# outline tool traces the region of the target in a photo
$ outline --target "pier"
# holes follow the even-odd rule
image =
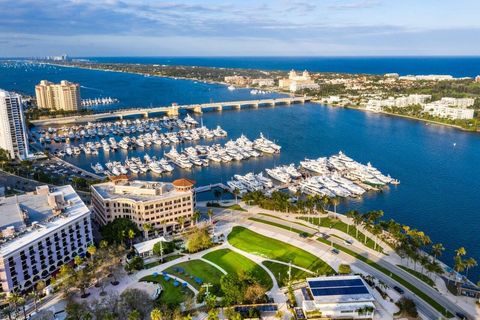
[[[220,102],[214,102],[201,104],[181,105],[175,105],[171,106],[125,109],[120,110],[94,114],[42,119],[29,121],[33,124],[41,126],[48,125],[56,125],[70,123],[81,123],[98,121],[98,120],[115,118],[120,120],[126,117],[140,115],[147,118],[152,114],[162,113],[168,116],[178,116],[180,111],[184,110],[198,114],[208,110],[212,110],[221,111],[225,108],[241,109],[246,107],[257,108],[264,106],[291,105],[292,104],[303,104],[312,100],[312,97],[289,97],[285,98],[267,99]]]

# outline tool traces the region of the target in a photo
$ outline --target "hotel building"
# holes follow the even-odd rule
[[[87,247],[93,243],[90,214],[89,210],[72,187],[68,185],[50,189],[48,186],[37,187],[37,191],[22,195],[0,198],[0,226],[1,230],[0,247],[0,290],[4,292],[22,292],[35,286],[40,280],[47,281],[62,265],[71,262],[76,255],[85,256]]]
[[[291,92],[294,92],[305,89],[318,89],[319,85],[314,82],[310,75],[308,71],[305,70],[300,76],[292,69],[289,73],[289,78],[279,79],[279,87],[283,89],[287,89]]]
[[[303,313],[307,319],[373,319],[376,307],[374,303],[375,299],[364,280],[358,276],[331,276],[327,277],[307,278],[307,287],[304,294],[305,299],[302,304]]]
[[[103,225],[117,218],[127,218],[133,221],[142,231],[142,226],[147,223],[152,225],[156,232],[163,235],[170,234],[182,228],[182,222],[184,227],[190,226],[193,222],[193,218],[195,203],[194,181],[186,179],[180,179],[176,180],[171,183],[161,182],[142,181],[138,180],[130,181],[126,179],[116,179],[112,181],[91,186],[93,213],[98,222]]]
[[[72,111],[78,110],[81,106],[80,89],[80,85],[77,83],[73,83],[63,80],[58,84],[53,83],[45,80],[42,80],[39,84],[35,86],[36,99],[38,108],[45,109],[50,109]]]
[[[23,111],[21,96],[15,93],[5,91],[0,89],[0,148],[1,148],[7,151],[12,159],[16,157],[23,160],[28,157],[28,138]]]

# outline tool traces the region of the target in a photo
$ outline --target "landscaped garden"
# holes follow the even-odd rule
[[[189,288],[185,286],[181,283],[173,279],[168,277],[161,274],[156,275],[150,275],[142,278],[140,281],[150,282],[154,282],[160,284],[162,288],[162,291],[157,301],[161,304],[165,304],[169,306],[177,306],[181,303],[185,301],[189,296],[193,298],[193,292]]]
[[[213,251],[203,256],[203,258],[210,261],[214,263],[223,269],[230,274],[234,274],[238,275],[242,273],[248,273],[252,275],[257,281],[268,289],[270,289],[273,284],[271,279],[267,272],[261,267],[251,260],[229,249],[218,249],[220,250]]]
[[[304,250],[281,241],[258,234],[245,228],[236,226],[228,236],[228,241],[234,246],[244,251],[270,259],[290,263],[312,271],[319,274],[332,274],[336,272],[326,263],[317,257]]]
[[[280,288],[288,285],[289,277],[288,272],[290,266],[271,261],[262,261],[263,265],[267,267],[274,275]],[[316,275],[291,266],[291,271],[290,280],[293,282],[306,279],[308,277],[313,277]]]

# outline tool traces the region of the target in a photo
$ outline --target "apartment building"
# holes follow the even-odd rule
[[[474,115],[474,109],[450,107],[446,105],[437,103],[430,103],[424,106],[424,111],[434,116],[443,118],[447,118],[455,120],[464,120],[473,119]]]
[[[1,148],[7,151],[12,159],[18,158],[23,160],[29,156],[28,147],[28,136],[25,121],[21,96],[15,93],[5,91],[0,89],[0,148]]]
[[[1,230],[0,245],[0,291],[5,292],[23,292],[35,286],[40,280],[48,281],[55,272],[64,264],[69,263],[78,255],[82,256],[86,254],[87,247],[93,243],[90,212],[78,195],[70,185],[53,188],[46,186],[37,187],[37,191],[17,196],[0,198],[0,226]]]
[[[164,235],[173,233],[183,228],[193,224],[193,218],[195,203],[194,181],[186,179],[179,179],[172,182],[158,182],[122,179],[115,179],[112,181],[91,186],[93,211],[95,218],[101,224],[105,224],[112,221],[117,218],[127,218],[133,221],[141,231],[144,224],[151,224],[155,230],[151,231]]]
[[[80,86],[78,83],[73,83],[63,80],[58,84],[53,83],[43,79],[39,84],[35,86],[36,99],[38,108],[47,109],[73,111],[77,110],[81,107]]]

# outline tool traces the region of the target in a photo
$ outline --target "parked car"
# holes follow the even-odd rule
[[[397,286],[394,286],[393,289],[400,294],[404,295],[403,294],[405,293],[403,289]]]
[[[455,314],[459,319],[466,320],[468,319],[465,315],[459,312],[456,312]]]

